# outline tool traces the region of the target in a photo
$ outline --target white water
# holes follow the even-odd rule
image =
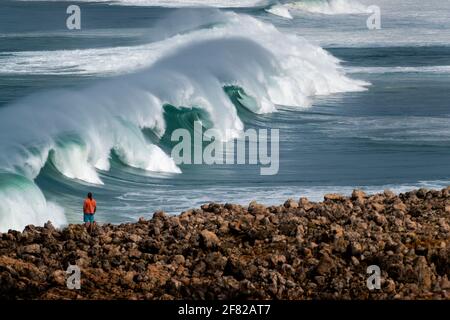
[[[367,13],[367,7],[355,0],[304,0],[291,3],[285,5],[288,9],[293,10],[299,10],[306,11],[312,13],[324,14],[328,15],[347,14],[360,14]]]
[[[45,52],[17,53],[16,56],[25,55],[24,61],[33,61],[32,56],[43,61],[35,68],[33,63],[26,65],[27,72],[38,73],[43,68],[50,73],[59,68],[67,69],[61,62],[79,63],[71,72],[83,73],[88,70],[99,72],[133,70],[141,66],[150,65],[150,69],[136,76],[120,79],[78,92],[51,92],[18,102],[13,108],[2,110],[5,119],[15,119],[4,124],[5,145],[20,146],[19,159],[2,159],[1,163],[11,169],[18,164],[22,171],[27,171],[29,177],[34,179],[45,162],[49,149],[55,149],[55,165],[65,176],[93,183],[101,183],[94,169],[109,170],[108,159],[110,150],[115,149],[123,161],[131,166],[158,171],[179,172],[170,159],[165,158],[166,166],[157,165],[158,161],[147,161],[147,154],[154,154],[157,159],[164,158],[161,151],[146,142],[139,129],[148,127],[163,133],[165,128],[161,106],[165,103],[182,106],[199,106],[208,111],[216,127],[223,132],[230,128],[238,133],[243,127],[233,106],[223,92],[222,86],[230,84],[242,86],[250,96],[257,97],[261,105],[254,111],[261,113],[274,111],[274,104],[305,107],[309,105],[311,96],[363,89],[364,83],[347,78],[339,68],[338,60],[323,50],[295,36],[283,35],[272,26],[251,18],[229,13],[225,15],[229,24],[208,30],[195,31],[189,34],[175,36],[162,42],[136,47]],[[64,132],[71,132],[81,135],[81,142],[71,146],[59,146],[53,140]],[[36,140],[43,151],[30,155],[25,145],[36,145]],[[2,73],[13,65],[23,65],[22,61],[9,61],[5,58]],[[104,63],[111,57],[124,61],[122,65]],[[246,38],[230,41],[230,37],[242,34],[242,30],[246,30]],[[162,59],[169,52],[179,52],[178,58]],[[40,113],[30,118],[29,108],[39,108]],[[18,132],[22,133],[12,139],[7,132]],[[130,59],[120,59],[120,52],[127,55]],[[214,40],[215,48],[204,44]],[[20,140],[35,137],[33,143]],[[218,51],[216,56],[209,55],[211,50]],[[125,119],[123,109],[126,105],[127,110]],[[64,53],[64,58],[53,60]]]
[[[366,83],[347,78],[340,67],[338,60],[322,49],[296,36],[283,34],[274,27],[251,17],[228,13],[219,15],[226,23],[211,29],[196,31],[144,46],[122,48],[45,52],[14,53],[15,60],[4,59],[3,70],[21,65],[20,56],[26,56],[21,62],[40,61],[39,63],[28,63],[24,69],[31,73],[48,72],[64,69],[74,73],[99,72],[127,72],[143,68],[138,72],[114,78],[93,86],[76,90],[49,91],[20,100],[0,110],[0,165],[2,170],[22,175],[30,181],[37,176],[49,157],[55,168],[65,177],[93,184],[103,184],[97,170],[110,170],[110,152],[114,152],[124,164],[145,170],[173,173],[181,172],[172,159],[157,146],[147,141],[142,132],[143,128],[150,128],[158,135],[163,135],[165,128],[162,106],[167,103],[177,106],[198,107],[206,111],[215,128],[224,135],[233,131],[231,138],[238,136],[244,128],[235,108],[223,90],[224,85],[240,86],[259,103],[252,110],[258,113],[273,112],[276,104],[301,107],[310,106],[312,96],[342,92],[363,90]],[[21,226],[24,222],[40,224],[50,215],[54,220],[63,222],[60,211],[46,201],[39,189],[31,182],[28,193],[16,188],[6,194],[11,198],[0,207],[0,217],[6,221],[15,215],[13,226]],[[113,57],[120,62],[117,66],[108,60]],[[65,54],[64,59],[53,59],[61,54]],[[121,60],[120,53],[130,58]],[[30,212],[30,205],[37,209]]]
[[[313,43],[325,47],[346,47],[425,46],[447,46],[450,42],[449,14],[450,10],[450,1],[433,0],[421,1],[415,0],[403,1],[381,0],[346,0],[347,5],[337,6],[329,6],[325,0],[319,1],[297,1],[283,4],[293,17],[292,23],[301,35]],[[366,25],[367,19],[372,14],[366,11],[372,5],[379,6],[381,15],[381,30],[369,30]]]
[[[293,18],[287,6],[283,6],[283,5],[282,5],[279,4],[271,6],[268,10],[267,8],[266,11],[274,15],[284,18],[289,19],[293,19]]]
[[[227,187],[215,187],[208,189],[208,193],[203,190],[192,190],[188,193],[184,190],[179,190],[172,187],[169,189],[134,192],[127,192],[117,198],[123,201],[136,203],[132,210],[126,208],[122,214],[124,219],[135,220],[139,219],[135,212],[146,212],[150,203],[155,207],[155,203],[159,203],[155,209],[163,209],[167,212],[173,214],[180,214],[180,208],[192,208],[199,207],[203,204],[212,202],[219,203],[236,203],[244,206],[248,206],[250,202],[255,201],[267,205],[280,205],[290,198],[296,200],[300,197],[305,197],[312,201],[323,201],[324,194],[335,193],[350,196],[355,188],[363,190],[368,194],[372,194],[381,193],[386,190],[390,190],[396,193],[403,193],[420,188],[435,189],[441,189],[445,188],[449,185],[450,181],[446,180],[439,180],[435,181],[420,181],[414,184],[390,184],[375,186],[366,186],[362,185],[358,186],[339,185],[333,186],[269,186],[263,187],[249,186],[241,187],[237,186]],[[168,198],[172,199],[169,203],[163,200]]]
[[[275,4],[265,11],[278,16],[289,19],[293,19],[293,15],[301,15],[302,12],[306,12],[315,14],[332,15],[357,14],[363,14],[368,13],[368,7],[354,0],[301,0],[303,1],[290,2],[282,4]]]

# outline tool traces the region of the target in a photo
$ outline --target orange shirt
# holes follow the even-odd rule
[[[93,214],[95,213],[96,205],[96,201],[93,199],[86,198],[84,202],[83,210],[85,214]]]

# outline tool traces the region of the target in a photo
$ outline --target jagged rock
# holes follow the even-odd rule
[[[399,200],[395,202],[393,206],[394,209],[399,211],[406,212],[407,210],[407,206],[400,200]]]
[[[366,193],[361,190],[354,190],[352,193],[352,200],[357,200],[359,203],[364,204],[366,197]]]
[[[307,198],[303,198],[303,197],[299,199],[299,207],[300,207],[307,211],[312,210],[310,209],[314,208],[314,204],[312,204]]]
[[[23,247],[23,251],[24,253],[33,254],[39,254],[41,251],[41,246],[38,244],[31,244]]]
[[[132,241],[133,242],[137,243],[141,241],[142,239],[142,237],[136,234],[132,234],[128,236],[128,239]]]
[[[175,255],[173,259],[174,262],[178,265],[184,265],[185,263],[185,259],[183,255]]]
[[[383,212],[385,209],[385,205],[380,203],[374,202],[370,204],[372,205],[372,206],[375,211],[379,213],[383,213]]]
[[[220,241],[216,234],[212,232],[207,230],[203,230],[200,234],[202,239],[202,242],[206,248],[211,248],[216,247],[219,245]]]
[[[168,215],[164,212],[162,211],[158,211],[153,214],[153,219],[165,219],[167,216]]]
[[[384,196],[388,199],[392,199],[396,197],[395,193],[390,190],[385,190],[383,194],[384,194]]]
[[[51,278],[51,282],[52,281],[57,285],[62,286],[66,285],[66,272],[62,270],[57,270],[53,272],[50,278]]]
[[[432,285],[432,281],[433,273],[430,267],[429,267],[425,257],[423,256],[419,256],[416,262],[415,267],[415,271],[417,275],[418,284],[424,289],[427,290],[431,289]]]
[[[138,221],[138,223],[143,224],[147,223],[147,222],[144,217],[140,217]]]
[[[266,206],[263,205],[256,202],[257,201],[253,201],[249,204],[248,211],[249,212],[255,215],[259,214],[263,214],[265,213],[267,209]],[[236,209],[232,207],[228,207],[231,208],[232,210],[234,209]]]
[[[387,224],[388,222],[388,221],[385,216],[378,213],[375,214],[375,219],[374,219],[377,224],[383,226]]]
[[[327,200],[330,201],[344,201],[345,199],[345,197],[339,194],[327,194],[324,196],[324,200],[327,201]]]
[[[351,253],[353,256],[360,255],[362,253],[363,249],[362,245],[358,242],[354,242],[352,243],[351,244]]]
[[[55,230],[55,228],[51,222],[52,221],[48,221],[48,222],[44,224],[44,228],[47,229],[51,230]]]
[[[327,254],[324,254],[321,258],[318,265],[316,269],[317,274],[321,275],[325,275],[331,273],[335,268],[335,263],[333,259]]]
[[[292,199],[288,199],[284,204],[285,209],[286,208],[290,208],[295,209],[299,207],[299,204]]]

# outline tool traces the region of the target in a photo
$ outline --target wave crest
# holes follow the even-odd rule
[[[0,232],[7,232],[8,229],[21,230],[26,226],[30,224],[38,225],[42,225],[48,221],[51,221],[57,227],[67,224],[63,209],[54,203],[47,201],[39,188],[31,181],[22,176],[6,173],[0,173]]]
[[[230,86],[241,88],[248,98],[239,100],[245,107],[256,113],[276,112],[276,104],[297,107],[308,107],[313,96],[340,92],[364,90],[366,83],[348,78],[340,67],[338,60],[324,50],[294,35],[284,35],[271,25],[250,17],[227,12],[221,17],[228,23],[212,28],[175,36],[160,43],[150,45],[155,51],[149,66],[133,74],[123,75],[79,90],[64,90],[44,92],[18,101],[0,111],[0,169],[24,175],[25,179],[33,180],[49,158],[58,171],[67,177],[95,184],[103,183],[97,170],[109,170],[111,153],[115,153],[124,164],[146,170],[176,173],[181,171],[166,153],[144,135],[143,129],[148,129],[160,137],[166,132],[164,105],[200,110],[224,139],[237,137],[244,127],[235,107],[223,88]],[[1,207],[0,216],[9,216],[9,209]],[[40,198],[38,205],[43,208],[45,199]],[[133,57],[133,51],[128,51],[129,56]]]
[[[274,5],[266,10],[270,13],[284,18],[291,19],[293,14],[295,15],[299,11],[307,12],[317,14],[332,15],[355,14],[363,14],[368,13],[368,8],[364,5],[354,0],[304,0],[300,1]]]

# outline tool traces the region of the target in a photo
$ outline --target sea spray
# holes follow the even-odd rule
[[[6,232],[10,229],[21,230],[27,225],[31,224],[38,225],[42,225],[50,220],[55,226],[59,227],[65,225],[67,221],[62,208],[55,204],[46,200],[40,189],[30,180],[22,176],[6,173],[0,173],[0,232]]]
[[[147,66],[138,72],[105,80],[92,86],[70,90],[45,91],[20,100],[0,110],[0,168],[7,172],[20,175],[32,183],[46,163],[50,162],[55,169],[65,177],[89,184],[103,184],[99,172],[109,170],[112,153],[125,165],[144,170],[165,172],[174,174],[182,172],[171,157],[158,145],[152,142],[144,135],[143,130],[149,130],[159,137],[165,134],[168,125],[164,119],[164,105],[202,110],[203,121],[210,123],[224,138],[226,132],[232,132],[231,138],[237,138],[242,132],[244,127],[235,107],[224,89],[231,86],[238,88],[242,94],[239,100],[248,110],[257,113],[275,112],[277,105],[305,108],[309,106],[313,96],[342,92],[363,90],[366,83],[348,78],[339,66],[339,61],[324,50],[294,35],[284,35],[271,25],[250,17],[228,13],[220,14],[227,23],[212,28],[175,36],[160,43],[137,48],[137,56],[125,62],[119,67],[136,71],[137,66]],[[41,224],[45,215],[39,217],[27,208],[3,206],[0,211],[0,215],[7,225],[15,227],[22,224],[7,224],[12,212],[29,222]],[[21,202],[27,203],[30,194],[13,184]],[[39,193],[39,212],[50,212],[45,208],[49,205],[38,188]],[[149,61],[140,53],[154,48]],[[71,61],[87,52],[77,50]],[[97,59],[95,69],[103,66]],[[134,51],[126,48],[127,55],[132,55]],[[122,49],[112,50],[113,54]]]

